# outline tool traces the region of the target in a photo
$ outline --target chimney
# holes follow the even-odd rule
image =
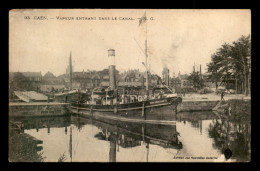
[[[202,73],[201,72],[201,63],[200,66],[200,77]]]
[[[166,74],[166,85],[169,86],[169,69],[167,67]]]
[[[200,66],[200,84],[202,88],[202,76],[201,67],[201,63]]]
[[[115,89],[116,84],[116,80],[115,65],[115,51],[114,49],[110,49],[108,50],[109,68],[109,84],[111,87],[111,89]]]

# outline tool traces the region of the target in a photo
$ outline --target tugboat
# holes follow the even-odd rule
[[[114,60],[115,54],[115,49],[108,49],[108,56],[110,60],[109,71],[109,80],[110,86],[107,88],[94,88],[91,93],[91,97],[90,100],[79,99],[75,102],[71,102],[71,111],[76,114],[94,117],[95,118],[101,118],[114,119],[123,121],[140,122],[147,122],[145,123],[153,122],[155,117],[155,120],[164,120],[162,116],[165,115],[173,115],[175,110],[177,113],[177,105],[182,102],[182,98],[173,93],[170,88],[165,85],[162,85],[161,89],[167,89],[171,91],[171,94],[165,94],[161,91],[158,96],[153,93],[149,95],[148,83],[148,79],[146,79],[146,93],[142,94],[139,90],[138,93],[132,94],[126,92],[123,86],[123,93],[119,94],[119,87],[116,87],[115,68]],[[148,78],[147,73],[147,66],[146,69],[146,78]],[[155,89],[158,90],[158,88]]]
[[[105,89],[97,88],[93,89],[91,95],[91,100],[87,101],[83,101],[80,99],[76,102],[71,102],[71,109],[73,113],[91,116],[95,118],[102,118],[115,119],[123,121],[140,122],[149,122],[149,119],[157,118],[154,120],[164,120],[162,116],[165,115],[173,115],[174,111],[177,112],[177,105],[182,102],[182,98],[177,96],[177,94],[166,95],[162,93],[156,97],[153,93],[149,96],[148,77],[147,60],[148,56],[147,49],[147,28],[146,30],[145,51],[146,63],[144,64],[146,69],[145,76],[146,80],[145,85],[146,89],[144,94],[139,93],[134,95],[125,92],[123,88],[123,93],[119,94],[118,92],[119,88],[116,85],[115,62],[115,49],[108,49],[109,69],[109,87]],[[145,15],[140,19],[139,24],[146,22],[146,12]],[[165,85],[163,87],[169,89],[173,93],[170,88]]]

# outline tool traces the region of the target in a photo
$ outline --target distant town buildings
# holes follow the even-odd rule
[[[72,88],[79,88],[84,90],[89,89],[91,89],[97,87],[108,87],[109,85],[109,70],[107,69],[103,69],[105,70],[97,71],[89,71],[85,72],[84,70],[81,72],[73,72],[72,77]],[[116,70],[116,76],[119,76],[119,71]],[[67,76],[68,78],[68,75]]]
[[[176,91],[185,90],[186,92],[193,91],[193,85],[191,81],[189,80],[188,79],[188,75],[186,74],[181,74],[180,71],[177,77],[170,78],[169,81],[169,86],[175,89]]]
[[[63,79],[59,77],[54,76],[54,74],[50,72],[48,72],[42,77],[42,81],[40,89],[43,92],[48,92],[59,91],[65,88],[65,84],[63,83],[65,83],[64,79]]]
[[[9,85],[11,89],[15,89],[20,90],[18,89],[25,90],[31,90],[38,91],[42,82],[42,77],[41,72],[10,72],[9,75]]]
[[[106,88],[110,86],[110,72],[109,67],[100,71],[90,70],[78,72],[74,71],[73,70],[71,53],[70,52],[69,63],[64,74],[57,76],[50,72],[47,72],[43,77],[40,72],[9,72],[9,84],[10,92],[17,90],[49,92],[49,93],[54,92],[62,91],[66,89],[72,89],[91,90],[97,87],[102,87]],[[180,71],[176,77],[174,72],[172,77],[169,76],[170,70],[165,66],[162,71],[162,78],[159,76],[148,71],[148,75],[149,79],[148,84],[151,89],[158,86],[163,84],[168,86],[176,91],[183,91],[190,92],[198,89],[198,85],[190,79],[188,74],[181,74]],[[133,69],[125,71],[121,73],[114,67],[113,74],[115,77],[115,83],[117,87],[125,87],[144,88],[146,81],[146,76],[145,72],[141,72],[137,69]],[[198,75],[201,85],[199,87],[202,88],[202,82],[204,87],[215,88],[221,84],[225,78],[221,78],[220,82],[214,82],[209,78],[207,74],[202,74],[200,65],[200,71],[195,72],[195,64],[193,67],[193,73],[196,73]],[[230,80],[229,87],[234,87],[235,78]],[[113,51],[114,55],[114,49],[108,51]]]

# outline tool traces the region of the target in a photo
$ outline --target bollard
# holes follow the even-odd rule
[[[79,102],[77,102],[77,111],[79,115]]]
[[[114,114],[117,114],[117,106],[115,106],[114,109]]]
[[[90,114],[93,114],[93,107],[91,105]]]
[[[144,112],[145,108],[145,103],[143,101],[142,106],[142,117],[144,117],[144,113],[145,111]]]
[[[145,138],[144,129],[144,125],[142,125],[142,136],[143,144],[145,142]]]
[[[175,102],[175,114],[177,114],[177,104],[179,103]]]

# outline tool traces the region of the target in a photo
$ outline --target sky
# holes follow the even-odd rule
[[[145,48],[145,40],[147,35],[148,62],[152,72],[161,75],[164,66],[168,67],[170,71],[170,76],[176,75],[180,72],[181,74],[192,73],[194,62],[198,70],[201,63],[203,73],[206,73],[206,65],[210,62],[212,54],[224,43],[231,43],[236,40],[242,35],[247,35],[251,34],[251,14],[250,10],[189,10],[173,9],[169,10],[165,9],[161,10],[149,9],[120,9],[116,10],[102,9],[76,9],[70,10],[54,9],[50,10],[42,9],[32,9],[28,10],[11,10],[9,13],[9,72],[41,72],[43,76],[48,70],[57,76],[65,73],[69,61],[70,51],[72,55],[72,64],[75,71],[100,70],[108,68],[108,49],[115,49],[115,57],[116,69],[122,72],[129,69],[138,69],[142,71],[146,70],[142,64],[145,60],[145,56],[143,52]],[[148,20],[139,26],[139,19],[143,16],[145,11]],[[80,20],[76,17],[85,17],[93,20]]]

